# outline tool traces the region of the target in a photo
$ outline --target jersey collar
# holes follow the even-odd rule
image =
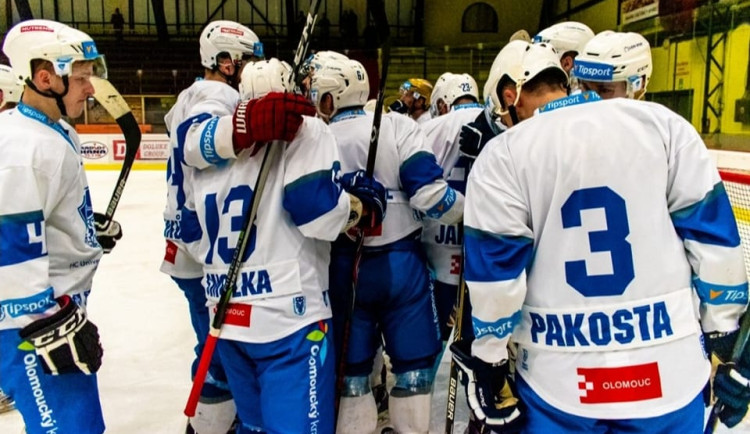
[[[341,111],[337,113],[331,118],[329,122],[333,123],[365,115],[367,113],[362,109],[351,109],[347,110]]]
[[[23,103],[19,103],[16,108],[18,112],[27,117],[37,121],[57,131],[71,146],[75,150],[75,146],[67,131],[63,128],[61,124],[57,122],[53,122],[47,115],[36,109]]]
[[[592,102],[601,100],[601,97],[595,91],[587,91],[585,92],[577,93],[566,97],[557,99],[549,102],[538,110],[539,113],[547,112],[569,106]]]

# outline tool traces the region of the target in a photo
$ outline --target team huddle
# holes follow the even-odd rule
[[[185,295],[197,341],[191,374],[196,375],[218,307],[223,321],[194,415],[187,420],[187,433],[371,433],[376,432],[429,433],[435,375],[442,352],[450,350],[470,408],[469,433],[703,432],[705,408],[714,400],[718,419],[731,428],[743,419],[750,403],[750,348],[738,358],[732,354],[748,300],[748,286],[739,235],[727,194],[699,134],[683,118],[660,105],[643,101],[653,67],[649,44],[640,34],[606,31],[596,34],[580,22],[559,23],[530,38],[520,31],[496,54],[480,99],[477,83],[469,74],[445,72],[433,84],[423,78],[410,78],[399,88],[400,96],[379,119],[376,159],[372,160],[370,141],[375,119],[367,71],[360,62],[334,51],[317,51],[298,66],[264,56],[263,44],[251,29],[225,20],[210,22],[199,37],[203,77],[181,92],[165,119],[172,147],[166,175],[168,191],[164,213],[166,248],[161,268]],[[14,400],[29,433],[100,433],[105,430],[96,378],[103,354],[97,328],[86,316],[86,301],[99,260],[123,235],[118,223],[93,212],[77,134],[61,117],[79,117],[93,90],[91,77],[106,77],[106,66],[89,35],[54,21],[33,20],[19,23],[9,31],[2,46],[11,67],[0,67],[3,112],[0,118],[0,352],[0,402]],[[376,393],[385,365],[390,374],[385,395]],[[232,268],[238,266],[236,285],[226,285]],[[242,258],[235,255],[239,238],[247,242]],[[257,203],[249,228],[242,221]],[[720,361],[712,376],[711,353]],[[387,404],[388,419],[378,418]]]

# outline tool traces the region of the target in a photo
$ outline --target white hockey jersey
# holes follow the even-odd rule
[[[460,192],[465,193],[467,165],[464,161],[459,165],[459,136],[463,125],[473,122],[482,110],[481,105],[475,103],[456,105],[446,114],[420,125],[426,135],[426,143],[430,146],[443,170],[443,175],[450,186]],[[438,281],[458,286],[462,251],[463,237],[462,225],[457,223],[447,224],[425,216],[423,223],[422,241],[432,271]]]
[[[412,118],[396,113],[382,115],[374,173],[374,178],[384,185],[388,192],[386,215],[382,225],[382,232],[377,235],[367,236],[364,242],[366,246],[380,246],[397,241],[421,228],[420,216],[413,210],[421,211],[429,216],[452,223],[460,218],[463,207],[463,195],[448,186],[442,177],[442,169],[437,165],[434,155],[425,142],[423,133]],[[347,173],[365,169],[368,157],[370,134],[373,123],[373,115],[360,109],[341,111],[331,118],[330,127],[336,139],[341,157],[342,172]]]
[[[80,141],[74,129],[63,121],[53,122],[44,114],[25,104],[19,104],[16,109],[3,112],[0,116],[0,197],[0,329],[21,328],[36,320],[56,312],[57,306],[55,299],[63,295],[70,295],[80,305],[85,306],[85,299],[90,291],[94,274],[102,254],[94,229],[93,212],[87,181],[80,152]]]
[[[734,331],[748,300],[746,276],[738,232],[726,192],[700,137],[687,121],[660,105],[618,98],[569,106],[578,95],[550,102],[536,115],[489,142],[476,161],[469,178],[465,215],[466,278],[473,306],[474,355],[492,363],[507,357],[506,345],[511,334],[518,346],[517,371],[549,405],[569,413],[589,418],[614,419],[655,417],[678,409],[695,398],[707,382],[711,368],[702,347],[701,331]]]
[[[419,117],[414,120],[421,126],[425,123],[432,119],[432,114],[428,111],[424,111]]]
[[[256,343],[278,340],[315,321],[330,318],[331,314],[327,293],[331,243],[342,231],[349,216],[349,197],[334,180],[340,166],[334,136],[320,119],[305,117],[303,123],[294,140],[289,143],[277,142],[272,145],[284,147],[277,161],[268,161],[271,166],[248,243],[247,256],[241,267],[221,337],[227,339]],[[212,320],[215,306],[220,297],[244,218],[249,210],[264,151],[252,156],[246,149],[237,158],[193,172],[193,196],[189,196],[185,208],[190,210],[194,205],[202,230],[198,251],[204,270],[204,283]],[[186,140],[203,140],[208,137],[231,142],[232,119],[230,115],[194,125]],[[196,155],[186,154],[186,160],[201,159]],[[186,150],[200,151],[197,147],[185,146]]]
[[[203,276],[203,271],[199,261],[191,256],[183,239],[183,230],[195,235],[184,238],[193,242],[199,238],[200,230],[197,220],[190,215],[182,222],[182,210],[185,202],[186,190],[190,188],[193,168],[183,164],[183,149],[178,144],[179,127],[182,123],[191,119],[204,120],[211,117],[232,114],[239,102],[239,93],[226,83],[213,80],[199,80],[181,92],[175,104],[165,116],[165,121],[170,133],[170,146],[171,150],[167,172],[167,201],[164,212],[165,229],[164,234],[167,244],[164,260],[161,266],[161,271],[171,276],[181,278],[195,278]],[[233,149],[228,157],[234,157]]]

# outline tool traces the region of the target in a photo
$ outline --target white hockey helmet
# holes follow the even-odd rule
[[[20,100],[24,85],[14,74],[11,67],[4,65],[0,65],[0,91],[2,91],[2,101],[0,104],[0,109],[6,105],[6,103],[18,103]]]
[[[342,109],[347,107],[364,106],[368,100],[369,90],[369,83],[366,70],[360,62],[352,59],[326,61],[322,68],[316,71],[312,78],[310,88],[310,98],[320,114],[320,104],[324,95],[330,93],[333,98],[333,114]]]
[[[449,72],[444,72],[435,82],[431,95],[430,112],[433,118],[439,116],[438,102],[441,101],[445,102],[447,98],[447,91],[448,85],[456,74]]]
[[[552,46],[545,43],[537,43],[533,44],[520,40],[510,42],[503,47],[496,57],[491,67],[485,90],[489,94],[493,108],[496,114],[503,115],[508,112],[502,109],[501,99],[497,92],[498,84],[506,76],[516,84],[516,100],[514,104],[518,102],[522,86],[543,71],[550,69],[558,70],[566,82],[567,75],[561,66],[555,50]]]
[[[322,68],[328,61],[337,60],[346,60],[349,58],[341,53],[333,51],[319,51],[310,55],[309,55],[307,59],[304,61],[300,71],[300,76],[306,76],[314,74],[318,70]]]
[[[203,30],[200,37],[200,48],[201,62],[204,67],[208,69],[214,69],[218,64],[218,59],[219,55],[224,54],[229,56],[233,62],[237,63],[241,60],[246,60],[251,57],[260,58],[264,58],[264,52],[263,45],[256,34],[247,27],[236,22],[224,20],[210,22]]]
[[[3,51],[11,63],[13,73],[16,77],[24,82],[32,77],[31,61],[35,59],[41,59],[49,61],[53,66],[55,73],[62,77],[67,77],[72,73],[73,63],[77,61],[92,61],[94,65],[94,74],[99,77],[106,78],[107,74],[106,64],[103,57],[98,51],[95,43],[91,37],[85,33],[58,22],[47,20],[37,19],[20,22],[8,31],[3,44]]]
[[[646,90],[653,68],[650,46],[647,40],[641,34],[630,32],[626,33],[610,31],[605,31],[598,34],[588,42],[581,53],[576,57],[572,72],[573,76],[582,81],[614,82],[623,81],[627,82],[627,89],[628,97],[633,98],[635,92]]]
[[[557,51],[560,59],[568,52],[573,52],[580,53],[588,41],[594,37],[594,32],[587,26],[579,22],[569,21],[555,24],[539,32],[533,39],[533,43],[546,43],[551,44]]]
[[[271,92],[283,92],[288,91],[288,82],[291,71],[291,65],[276,58],[270,58],[270,59],[259,61],[246,65],[242,72],[238,89],[242,100],[253,99],[260,98]]]
[[[451,106],[459,99],[467,96],[472,97],[474,101],[478,101],[478,87],[474,78],[466,72],[461,74],[455,74],[445,83],[445,97],[444,102],[450,106]]]

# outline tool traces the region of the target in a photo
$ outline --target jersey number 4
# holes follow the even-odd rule
[[[582,226],[581,211],[589,209],[603,208],[605,214],[607,229],[588,232],[588,240],[590,252],[610,252],[613,274],[597,275],[589,275],[586,268],[586,260],[565,261],[566,282],[583,295],[589,297],[622,295],[634,277],[634,270],[631,245],[626,239],[629,234],[628,216],[624,199],[615,192],[607,187],[598,187],[576,190],[568,197],[561,210],[563,228],[567,229]]]
[[[220,227],[226,228],[228,219],[229,233],[237,233],[241,231],[244,219],[253,197],[253,190],[248,185],[234,186],[220,205],[216,193],[206,195],[204,203],[206,212],[206,228],[210,243],[209,250],[205,259],[205,264],[213,264],[216,254],[224,264],[229,264],[232,259],[236,245],[235,240],[230,244],[228,236],[219,237]],[[253,222],[247,243],[248,243],[242,262],[246,261],[255,249],[256,239],[256,226]],[[233,202],[238,202],[240,206],[232,206]],[[233,239],[237,239],[237,235]]]

